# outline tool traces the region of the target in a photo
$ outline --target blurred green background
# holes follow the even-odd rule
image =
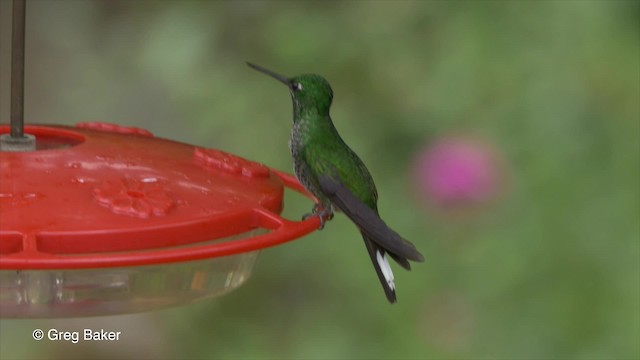
[[[376,180],[380,196],[379,208],[386,221],[418,246],[428,259],[408,273],[395,266],[399,303],[391,306],[386,302],[356,229],[340,214],[321,232],[262,253],[251,281],[226,297],[184,307],[137,315],[67,320],[0,320],[0,359],[22,358],[359,359],[636,359],[640,357],[640,127],[640,2],[633,1],[374,1],[312,2],[104,1],[27,1],[26,122],[68,124],[96,120],[146,128],[157,136],[223,149],[289,172],[291,161],[287,146],[291,120],[291,104],[286,88],[244,66],[247,59],[290,76],[314,71],[331,81],[335,94],[332,116],[343,137],[364,160]],[[501,196],[453,215],[421,200],[412,178],[414,161],[427,145],[454,133],[484,139],[501,157]],[[124,331],[118,343],[32,341],[31,333],[36,327],[69,330],[86,326]],[[8,120],[10,1],[0,0],[0,119]],[[288,194],[285,215],[296,220],[312,206],[308,200]]]

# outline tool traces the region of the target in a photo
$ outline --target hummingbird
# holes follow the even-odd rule
[[[394,304],[397,299],[393,273],[389,263],[387,255],[407,270],[411,269],[409,261],[423,262],[424,258],[411,242],[406,240],[388,226],[380,217],[377,206],[378,196],[375,184],[367,168],[359,157],[344,141],[335,127],[329,113],[333,98],[333,91],[328,81],[320,75],[306,74],[289,78],[252,63],[246,62],[250,67],[272,77],[286,85],[289,89],[293,104],[293,123],[289,142],[289,146],[293,159],[295,175],[300,182],[318,201],[311,212],[303,217],[316,216],[320,218],[320,230],[324,227],[325,221],[333,219],[334,211],[342,212],[358,227],[378,277],[389,302]]]

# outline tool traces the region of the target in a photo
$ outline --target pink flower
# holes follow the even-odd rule
[[[484,203],[494,198],[499,192],[502,181],[502,171],[496,151],[488,144],[477,139],[461,136],[440,138],[419,154],[416,160],[414,169],[418,189],[428,201],[447,208],[479,204]]]

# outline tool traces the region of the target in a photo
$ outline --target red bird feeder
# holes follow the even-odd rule
[[[218,150],[202,148],[155,137],[145,130],[102,123],[80,123],[76,127],[58,126],[27,126],[25,131],[36,137],[37,151],[0,152],[0,317],[48,317],[116,314],[156,309],[221,295],[243,284],[251,273],[259,250],[298,238],[319,228],[319,221],[316,217],[300,222],[292,222],[278,216],[282,209],[284,187],[304,191],[295,178],[262,165]],[[0,126],[0,134],[9,133],[9,126]]]
[[[11,79],[11,125],[0,125],[0,317],[64,317],[121,314],[162,308],[222,295],[244,283],[250,275],[259,251],[308,234],[320,226],[320,220],[315,216],[301,222],[292,222],[281,217],[284,187],[305,193],[294,177],[219,150],[202,148],[155,137],[147,130],[104,123],[80,123],[75,126],[23,126],[25,0],[13,0],[13,15]]]

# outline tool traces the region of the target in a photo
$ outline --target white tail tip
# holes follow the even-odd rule
[[[380,251],[376,251],[377,262],[387,283],[392,290],[395,290],[394,276],[391,268],[388,261],[386,254],[382,254]]]

